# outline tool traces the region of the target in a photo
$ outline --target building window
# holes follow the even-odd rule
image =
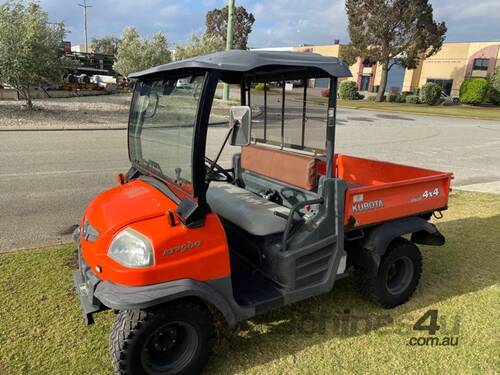
[[[428,84],[430,82],[435,83],[441,86],[443,92],[447,95],[451,95],[452,88],[453,84],[453,80],[449,79],[427,79]]]
[[[363,67],[366,68],[371,68],[374,63],[369,59],[364,59],[363,63]]]
[[[488,69],[490,59],[480,58],[476,58],[478,59],[474,59],[473,68],[473,70],[487,71]]]
[[[370,79],[372,77],[364,75],[360,77],[362,78],[361,79],[360,84],[359,91],[368,91],[369,87]]]

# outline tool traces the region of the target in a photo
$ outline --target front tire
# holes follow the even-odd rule
[[[412,296],[418,285],[422,271],[422,256],[417,246],[411,242],[401,237],[398,237],[392,241],[382,258],[376,275],[370,275],[364,270],[359,268],[355,270],[355,283],[360,291],[373,302],[378,304],[388,309],[396,307],[408,301]]]
[[[110,353],[114,369],[118,375],[184,375],[199,374],[207,363],[213,347],[214,329],[209,311],[201,304],[189,302],[176,302],[151,310],[120,311],[115,318],[110,336]]]

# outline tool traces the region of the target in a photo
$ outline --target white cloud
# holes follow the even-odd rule
[[[256,21],[249,39],[249,45],[253,47],[292,46],[306,43],[317,44],[329,44],[338,38],[344,43],[348,41],[345,0],[237,0],[235,4],[244,6],[255,15]],[[149,36],[158,30],[166,33],[169,41],[173,44],[186,41],[192,32],[199,32],[203,30],[206,12],[215,7],[221,7],[227,4],[227,0],[121,0],[88,0],[93,7],[89,11],[89,37],[111,34],[119,35],[125,26],[134,25],[142,35]],[[437,20],[446,22],[448,28],[447,41],[500,40],[500,0],[431,0]],[[65,0],[41,0],[42,7],[49,12],[50,21],[64,20],[70,33],[69,39],[76,43],[81,43],[83,39],[83,17],[81,8],[77,7],[78,1],[72,2]]]
[[[432,1],[435,18],[439,21],[444,21],[448,27],[447,38],[448,41],[481,41],[479,40],[493,41],[500,40],[500,0],[477,0],[473,1],[465,0],[436,0]]]
[[[299,45],[304,43],[325,44],[332,43],[335,38],[346,42],[348,38],[346,29],[347,23],[343,0],[314,0],[310,1],[292,0],[275,0],[271,1],[258,1],[251,9],[256,19],[253,32],[250,37],[250,45],[262,47]]]

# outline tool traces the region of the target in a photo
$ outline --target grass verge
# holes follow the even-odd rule
[[[362,374],[427,373],[494,374],[500,372],[499,351],[499,282],[498,229],[500,225],[500,196],[459,191],[451,196],[450,208],[438,225],[447,238],[447,244],[440,248],[422,246],[424,267],[421,283],[413,299],[408,303],[393,310],[384,310],[365,301],[353,290],[348,279],[339,280],[331,293],[280,309],[242,324],[230,336],[220,340],[208,369],[207,374]],[[107,349],[107,338],[113,317],[111,312],[96,315],[96,324],[88,328],[84,327],[77,299],[74,294],[71,273],[74,266],[74,246],[67,245],[0,256],[0,374],[112,374]],[[437,309],[439,328],[436,338],[452,335],[458,338],[458,346],[408,346],[411,336],[426,337],[429,333],[412,330],[413,325],[428,309]]]
[[[462,105],[452,106],[431,106],[422,104],[388,103],[384,102],[382,103],[372,102],[365,100],[356,101],[344,100],[339,100],[338,103],[339,107],[362,109],[366,110],[383,111],[397,112],[412,113],[428,115],[448,116],[479,119],[500,120],[500,107],[478,107]]]

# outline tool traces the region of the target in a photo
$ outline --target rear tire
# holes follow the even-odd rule
[[[360,267],[355,270],[354,277],[355,283],[358,289],[371,301],[380,305],[387,309],[396,307],[408,301],[411,297],[416,289],[419,282],[422,271],[422,256],[417,246],[411,242],[401,237],[398,237],[392,241],[382,258],[376,275],[371,275]]]
[[[209,359],[214,341],[214,329],[210,313],[204,305],[190,302],[178,302],[176,303],[168,304],[154,310],[146,310],[120,311],[116,316],[113,324],[109,342],[111,359],[116,373],[122,375],[183,375],[198,374],[202,371]]]

